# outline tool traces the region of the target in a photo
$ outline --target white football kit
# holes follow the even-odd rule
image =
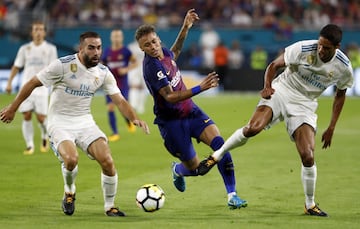
[[[316,131],[317,119],[316,110],[318,105],[317,99],[325,89],[334,84],[340,90],[352,87],[353,81],[353,72],[351,64],[347,56],[341,50],[337,49],[335,54],[329,62],[323,63],[318,55],[317,48],[318,40],[307,40],[295,43],[285,48],[284,58],[286,66],[285,70],[276,78],[272,82],[272,87],[276,91],[269,100],[262,98],[257,106],[266,105],[272,108],[273,113],[273,117],[272,121],[268,127],[280,121],[285,121],[288,133],[292,140],[292,135],[297,128],[304,123],[311,125]]]
[[[136,41],[131,43],[128,47],[136,58],[139,64],[140,63],[137,67],[133,69],[128,72],[128,81],[130,89],[129,90],[129,102],[132,107],[140,114],[144,113],[145,109],[145,104],[148,92],[146,86],[145,81],[143,77],[143,73],[142,64],[144,57],[144,53],[139,47],[137,42]]]
[[[97,126],[90,111],[92,98],[97,90],[102,89],[106,94],[110,95],[118,93],[121,95],[113,75],[108,68],[101,64],[87,69],[79,60],[77,54],[67,56],[63,57],[53,62],[46,68],[41,71],[37,74],[38,79],[46,86],[52,86],[48,116],[48,131],[53,149],[55,153],[59,143],[65,140],[71,140],[85,152],[87,152],[88,145],[101,136],[106,139],[105,135]]]
[[[42,69],[58,58],[57,55],[57,50],[55,46],[45,41],[44,41],[39,45],[35,45],[34,42],[30,42],[21,46],[17,54],[16,58],[14,62],[14,66],[18,68],[24,68],[22,75],[22,80],[21,87],[40,71]],[[33,110],[37,113],[46,115],[48,106],[48,89],[45,87],[37,87],[32,93],[19,107],[19,111],[22,112]]]

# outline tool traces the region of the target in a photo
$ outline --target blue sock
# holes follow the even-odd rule
[[[236,183],[235,178],[234,167],[231,155],[229,152],[226,152],[223,157],[217,164],[218,169],[223,179],[227,192],[227,193],[236,192]],[[222,137],[218,136],[216,137],[215,137],[211,143],[211,148],[215,151],[219,149],[224,143],[224,141]]]
[[[116,122],[117,124],[115,113],[114,111],[109,111],[108,114],[109,122],[111,129],[113,133],[114,134],[118,134],[117,126]]]
[[[175,167],[175,171],[178,175],[183,176],[196,176],[198,175],[196,170],[194,170],[192,171],[186,168],[183,163],[177,163]]]

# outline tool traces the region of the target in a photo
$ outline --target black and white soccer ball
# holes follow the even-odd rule
[[[146,184],[142,186],[141,186],[136,195],[136,203],[138,207],[142,209],[146,212],[152,212],[156,211],[160,209],[164,206],[165,200],[165,194],[161,187],[155,184]]]

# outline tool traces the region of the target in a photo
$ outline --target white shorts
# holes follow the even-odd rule
[[[46,95],[41,95],[31,94],[27,99],[22,102],[18,109],[21,113],[29,111],[34,111],[36,114],[47,115],[48,111],[48,96]]]
[[[275,92],[269,100],[262,98],[259,102],[257,106],[265,105],[272,108],[273,116],[271,123],[265,128],[269,128],[273,125],[281,121],[284,121],[289,135],[292,141],[293,139],[293,134],[298,127],[305,123],[313,127],[316,132],[317,125],[317,114],[315,113],[318,105],[317,100],[312,100],[278,83],[273,83],[272,87],[275,89]]]
[[[61,142],[68,140],[72,142],[84,152],[85,152],[90,159],[94,159],[87,150],[90,144],[99,138],[103,138],[107,141],[106,135],[101,131],[97,125],[93,125],[85,128],[70,129],[66,129],[59,127],[52,128],[52,129],[49,133],[49,137],[50,145],[55,154],[62,163],[63,159],[58,151],[58,147]]]

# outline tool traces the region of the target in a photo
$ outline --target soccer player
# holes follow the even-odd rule
[[[181,163],[174,163],[172,168],[174,185],[181,192],[185,191],[185,176],[196,176],[201,175],[197,169],[200,161],[196,153],[192,142],[192,138],[209,146],[214,150],[219,149],[224,142],[214,121],[207,115],[192,101],[191,97],[209,89],[218,86],[219,79],[217,73],[213,72],[209,73],[199,85],[187,90],[184,83],[179,69],[175,61],[178,57],[180,53],[185,39],[189,30],[195,21],[200,20],[194,9],[190,9],[186,15],[181,29],[173,45],[170,50],[161,46],[161,41],[156,32],[154,27],[150,25],[142,25],[136,30],[135,37],[140,47],[145,53],[145,57],[143,63],[143,69],[145,81],[149,91],[153,97],[154,103],[155,124],[157,124],[164,142],[166,149],[175,157],[180,159]],[[229,152],[227,152],[219,163],[218,167],[224,181],[228,196],[228,205],[230,209],[234,209],[248,206],[247,202],[239,198],[236,191],[236,184],[233,161]]]
[[[305,214],[319,216],[328,216],[315,203],[315,189],[317,174],[317,167],[314,159],[315,135],[317,128],[317,117],[316,110],[318,105],[317,99],[325,89],[332,85],[337,87],[334,99],[331,117],[329,125],[322,135],[323,149],[330,147],[335,127],[345,102],[346,90],[353,85],[353,73],[351,64],[347,56],[339,49],[342,38],[342,30],[337,25],[329,24],[321,29],[318,40],[306,40],[297,42],[285,48],[285,52],[279,56],[268,65],[264,77],[264,87],[261,92],[261,98],[254,113],[247,125],[235,131],[226,141],[222,147],[200,163],[199,170],[204,174],[225,155],[227,151],[245,144],[247,140],[280,121],[284,121],[290,138],[294,143],[302,161],[301,176],[305,197]],[[277,71],[285,67],[285,70],[276,78]]]
[[[123,43],[123,34],[122,30],[116,29],[111,31],[110,39],[111,41],[111,47],[106,48],[101,59],[104,64],[107,65],[115,77],[118,86],[125,99],[128,100],[129,96],[128,72],[133,69],[138,65],[137,61],[135,57],[131,52]],[[108,114],[109,122],[112,132],[112,133],[108,138],[111,142],[120,140],[120,136],[118,132],[117,123],[115,112],[115,105],[107,94],[106,101],[108,110]],[[131,121],[125,118],[127,125],[128,130],[131,134],[136,131],[136,128]]]
[[[50,138],[51,147],[61,163],[61,169],[64,181],[64,196],[62,206],[65,215],[73,215],[75,208],[75,198],[76,190],[75,181],[78,171],[78,152],[76,147],[81,148],[89,158],[97,161],[102,169],[101,181],[104,199],[104,209],[107,216],[124,216],[124,213],[114,206],[114,202],[117,190],[118,177],[105,134],[97,126],[90,112],[91,102],[93,97],[98,89],[103,89],[110,97],[121,113],[136,125],[142,128],[145,133],[149,133],[148,125],[143,121],[139,120],[135,112],[123,96],[116,84],[114,77],[108,68],[99,63],[102,51],[102,42],[98,34],[94,32],[86,32],[80,35],[79,52],[53,61],[49,66],[39,72],[25,84],[13,102],[0,111],[0,120],[8,124],[12,121],[19,106],[31,93],[34,89],[43,85],[53,87],[50,99],[48,122],[48,130]]]
[[[145,82],[143,76],[143,71],[142,66],[140,63],[138,66],[130,71],[129,72],[128,76],[129,86],[129,102],[138,114],[143,114],[145,111],[145,106],[148,95],[148,94]],[[137,61],[142,64],[144,58],[144,54],[142,50],[139,48],[137,41],[134,41],[127,46],[136,57]]]
[[[46,32],[45,23],[38,21],[34,21],[31,26],[31,33],[32,41],[23,45],[19,49],[10,73],[6,88],[7,93],[12,93],[12,82],[19,71],[23,68],[21,87],[35,75],[39,71],[48,65],[53,60],[57,59],[57,50],[55,46],[45,40]],[[48,105],[48,89],[45,87],[37,87],[32,93],[19,107],[19,111],[23,114],[22,129],[23,136],[26,144],[26,148],[23,152],[24,155],[32,155],[35,149],[34,140],[34,131],[32,119],[32,114],[35,113],[41,132],[41,137],[40,152],[46,153],[49,149],[46,128],[46,120]]]

